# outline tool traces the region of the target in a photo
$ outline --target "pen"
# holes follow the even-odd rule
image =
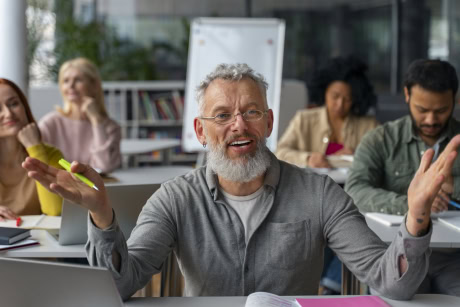
[[[460,204],[452,200],[447,200],[445,197],[439,196],[440,197],[444,200],[448,202],[448,203],[456,208],[460,209]]]
[[[58,162],[65,170],[73,174],[74,175],[83,182],[96,190],[98,190],[98,189],[94,184],[94,183],[84,176],[78,173],[75,173],[71,172],[71,167],[69,162],[64,159],[60,159]]]
[[[19,227],[21,225],[22,221],[21,217],[18,217],[16,220],[16,226]]]
[[[41,214],[35,222],[33,226],[31,227],[34,228],[35,228],[39,226],[42,221],[45,217],[45,214]]]

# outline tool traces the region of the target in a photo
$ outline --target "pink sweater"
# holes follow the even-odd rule
[[[44,142],[52,145],[60,149],[66,159],[71,162],[75,160],[87,164],[104,172],[110,172],[119,166],[121,162],[120,146],[121,134],[121,130],[119,125],[109,118],[103,123],[94,128],[88,120],[74,120],[66,117],[55,111],[44,116],[39,122],[39,126],[42,136]]]

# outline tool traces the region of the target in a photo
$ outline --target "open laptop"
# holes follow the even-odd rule
[[[139,215],[146,202],[150,197],[160,186],[160,184],[145,184],[141,185],[116,185],[106,186],[106,190],[111,204],[115,212],[118,223],[127,240],[130,235],[132,230],[136,224]],[[61,226],[59,230],[50,232],[58,241],[60,245],[84,244],[87,240],[87,219],[88,211],[84,208],[68,201],[64,199],[62,211]]]
[[[0,257],[0,270],[1,274],[0,285],[0,294],[1,306],[22,306],[49,307],[60,306],[74,307],[86,306],[111,307],[124,306],[111,274],[106,268],[93,267],[71,264],[4,258]]]

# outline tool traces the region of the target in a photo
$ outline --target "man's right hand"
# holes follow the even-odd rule
[[[82,206],[88,209],[96,226],[102,229],[106,228],[112,224],[113,220],[113,212],[108,200],[108,197],[102,179],[96,171],[88,166],[74,161],[71,165],[71,169],[73,173],[79,173],[91,180],[97,187],[99,191],[92,188],[70,173],[61,169],[57,169],[31,157],[27,157],[22,165],[28,172],[28,176],[38,181],[46,188],[52,192],[58,194],[63,198]]]
[[[310,154],[307,159],[307,165],[308,167],[317,168],[330,168],[332,167],[327,160],[325,155],[318,152],[314,152]]]

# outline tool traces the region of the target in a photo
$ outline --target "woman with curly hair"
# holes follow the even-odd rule
[[[312,78],[308,85],[310,103],[320,107],[302,110],[297,112],[279,141],[276,154],[279,159],[304,167],[323,168],[330,168],[331,165],[327,158],[328,155],[352,155],[364,134],[379,125],[374,117],[366,115],[370,107],[375,106],[377,100],[372,87],[365,74],[367,66],[355,57],[350,56],[345,58],[341,57],[331,59],[326,66],[314,73]]]

